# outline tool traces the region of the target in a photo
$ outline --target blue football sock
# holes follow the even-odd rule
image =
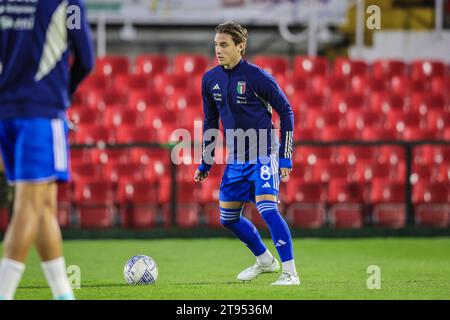
[[[293,259],[293,253],[292,240],[289,228],[287,224],[281,215],[278,210],[276,202],[264,200],[257,203],[257,208],[260,213],[268,226],[274,243],[279,255],[282,262],[288,261]]]
[[[258,256],[264,253],[267,249],[260,236],[255,226],[247,219],[241,215],[242,209],[230,209],[220,208],[220,218],[221,224],[232,232],[244,243],[245,243],[255,256]]]

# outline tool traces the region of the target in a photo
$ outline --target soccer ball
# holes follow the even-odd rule
[[[125,265],[124,270],[124,277],[128,284],[134,285],[141,284],[145,285],[154,284],[158,276],[158,270],[155,261],[150,257],[143,255],[137,255],[129,259]]]

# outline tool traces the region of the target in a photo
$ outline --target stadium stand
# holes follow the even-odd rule
[[[450,135],[450,69],[443,62],[431,60],[408,63],[400,60],[378,60],[372,63],[342,57],[330,62],[324,57],[296,56],[292,63],[284,56],[259,56],[250,59],[274,75],[292,103],[296,120],[295,142],[344,142],[348,144],[319,146],[300,144],[294,152],[294,170],[288,183],[282,185],[281,202],[289,222],[299,228],[318,228],[325,226],[340,228],[359,228],[365,225],[400,228],[407,224],[407,210],[405,206],[406,156],[402,142],[427,142],[447,140],[447,144],[419,144],[413,146],[411,183],[415,224],[448,228],[450,217],[450,149],[448,142]],[[220,227],[217,210],[218,189],[223,165],[218,165],[209,178],[200,186],[192,182],[194,165],[178,165],[175,184],[178,190],[176,218],[171,216],[170,150],[152,148],[102,149],[101,143],[168,143],[173,130],[182,127],[193,133],[193,120],[203,120],[200,86],[201,76],[210,66],[210,57],[190,54],[179,54],[172,58],[162,55],[140,55],[133,61],[124,56],[108,56],[97,60],[97,69],[79,89],[68,116],[78,127],[78,131],[71,134],[71,143],[97,145],[92,149],[73,149],[71,155],[74,182],[61,190],[59,200],[59,218],[64,227],[75,226],[101,228],[116,226],[127,228],[147,228],[176,225],[185,228],[200,226]],[[248,204],[244,213],[261,226],[265,225],[252,206]],[[355,141],[377,142],[381,144],[351,145]]]

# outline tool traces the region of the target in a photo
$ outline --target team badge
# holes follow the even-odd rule
[[[237,90],[238,94],[243,95],[245,93],[246,89],[246,82],[244,81],[239,81],[237,84]]]

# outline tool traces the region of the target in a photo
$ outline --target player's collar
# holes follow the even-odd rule
[[[223,65],[222,67],[223,71],[227,72],[229,73],[234,72],[240,69],[243,65],[245,60],[241,57],[240,61],[232,68],[230,69],[226,69]]]

